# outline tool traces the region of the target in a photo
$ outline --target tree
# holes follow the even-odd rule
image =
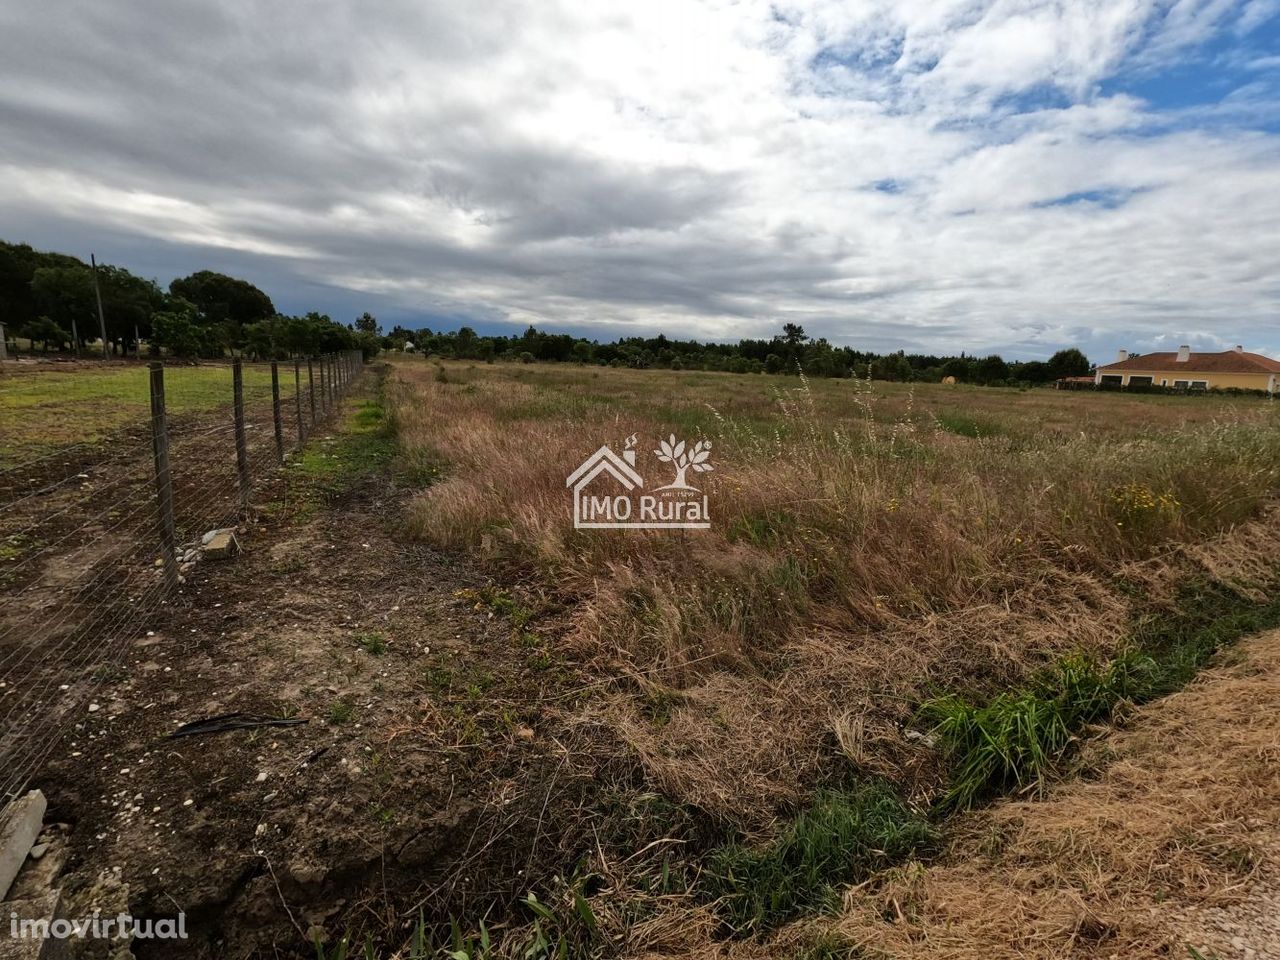
[[[999,355],[991,355],[977,362],[975,373],[977,377],[982,383],[991,384],[1006,381],[1009,377],[1009,366]]]
[[[40,318],[48,319],[61,328],[70,330],[74,324],[81,336],[99,331],[91,274],[87,267],[61,266],[57,267],[41,267],[34,270],[31,283],[32,296]]]
[[[25,324],[23,330],[24,335],[34,343],[38,341],[42,343],[43,349],[47,353],[51,343],[59,349],[72,339],[70,333],[46,316],[42,316]]]
[[[1072,376],[1085,376],[1090,372],[1091,366],[1087,358],[1079,349],[1071,348],[1057,351],[1048,362],[1049,378],[1054,380]]]
[[[180,298],[170,298],[168,309],[155,313],[151,319],[151,341],[153,348],[165,348],[172,356],[184,358],[195,358],[208,351],[209,346],[207,332],[196,324],[196,309],[194,305]]]
[[[795,347],[802,343],[808,339],[802,326],[788,322],[783,325],[783,340],[790,346]]]
[[[172,281],[169,292],[194,304],[200,325],[220,328],[219,339],[227,346],[233,348],[241,343],[241,328],[245,325],[268,319],[277,314],[272,301],[265,293],[251,283],[222,274],[206,270]]]
[[[355,329],[360,332],[372,333],[376,336],[381,336],[381,328],[376,318],[366,311],[355,321]]]

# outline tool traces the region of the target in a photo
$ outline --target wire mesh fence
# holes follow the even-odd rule
[[[54,401],[36,405],[0,449],[0,750],[0,807],[22,792],[66,734],[94,708],[93,695],[121,667],[126,649],[200,561],[213,531],[236,526],[254,501],[254,494],[334,411],[361,371],[360,353],[356,351],[296,361],[168,366],[158,363],[108,375],[56,374]],[[20,408],[31,390],[5,398]]]

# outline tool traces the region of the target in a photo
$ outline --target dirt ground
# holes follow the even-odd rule
[[[134,644],[117,678],[100,691],[58,756],[35,783],[50,799],[48,819],[71,824],[71,856],[63,882],[73,908],[92,910],[106,878],[141,919],[187,914],[189,942],[135,943],[136,956],[314,956],[313,939],[407,925],[423,909],[429,919],[491,914],[495,921],[528,889],[529,873],[568,858],[589,818],[573,815],[574,806],[608,786],[590,778],[561,716],[580,694],[573,674],[531,627],[518,631],[481,574],[398,536],[398,512],[408,492],[384,466],[327,495],[318,509],[297,510],[286,494],[279,509],[261,512],[243,535],[245,551],[231,562],[200,562],[181,593]],[[240,711],[306,723],[169,739],[184,722]],[[341,431],[319,444],[345,442]]]

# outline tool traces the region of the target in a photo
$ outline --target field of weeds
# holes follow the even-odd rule
[[[1138,608],[1162,600],[1151,578],[1180,551],[1253,518],[1280,478],[1280,412],[1264,401],[1012,390],[598,368],[445,364],[415,360],[395,365],[389,400],[406,456],[437,478],[412,504],[412,532],[439,547],[477,553],[536,598],[534,604],[563,626],[566,647],[606,676],[624,679],[602,710],[666,794],[750,833],[768,832],[779,812],[802,802],[843,768],[832,757],[843,754],[864,772],[891,777],[920,799],[940,788],[931,753],[900,733],[919,703],[932,694],[960,690],[980,697],[1010,688],[1067,652],[1108,658],[1122,641]],[[574,531],[565,476],[593,450],[637,433],[641,462],[664,436],[712,441],[714,471],[698,475],[712,506],[709,531]]]
[[[837,914],[845,884],[878,895],[947,846],[949,815],[1004,796],[1037,797],[1070,769],[1082,738],[1126,709],[1180,688],[1227,643],[1278,623],[1275,498],[1280,480],[1280,411],[1258,399],[1179,398],[534,365],[471,365],[414,359],[394,364],[387,397],[405,460],[428,485],[410,503],[407,521],[414,537],[482,560],[521,600],[530,617],[597,686],[577,720],[642,768],[644,788],[713,825],[679,855],[678,896],[667,897],[668,866],[615,885],[614,939],[629,950],[717,956],[727,935],[736,954],[843,955],[878,936],[804,918]],[[618,451],[634,433],[642,473],[664,438],[711,441],[713,469],[696,477],[712,508],[710,530],[574,530],[566,475],[603,443]],[[1050,956],[1093,922],[1083,907],[1045,946]],[[845,909],[894,920],[883,899],[846,898]],[[1222,892],[1207,883],[1198,895],[1211,900]]]

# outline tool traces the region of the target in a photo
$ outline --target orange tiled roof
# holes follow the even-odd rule
[[[1187,362],[1178,362],[1176,352],[1158,352],[1129,358],[1122,361],[1098,367],[1100,372],[1125,371],[1136,371],[1202,373],[1280,373],[1280,362],[1259,354],[1231,350],[1218,353],[1191,353]]]

